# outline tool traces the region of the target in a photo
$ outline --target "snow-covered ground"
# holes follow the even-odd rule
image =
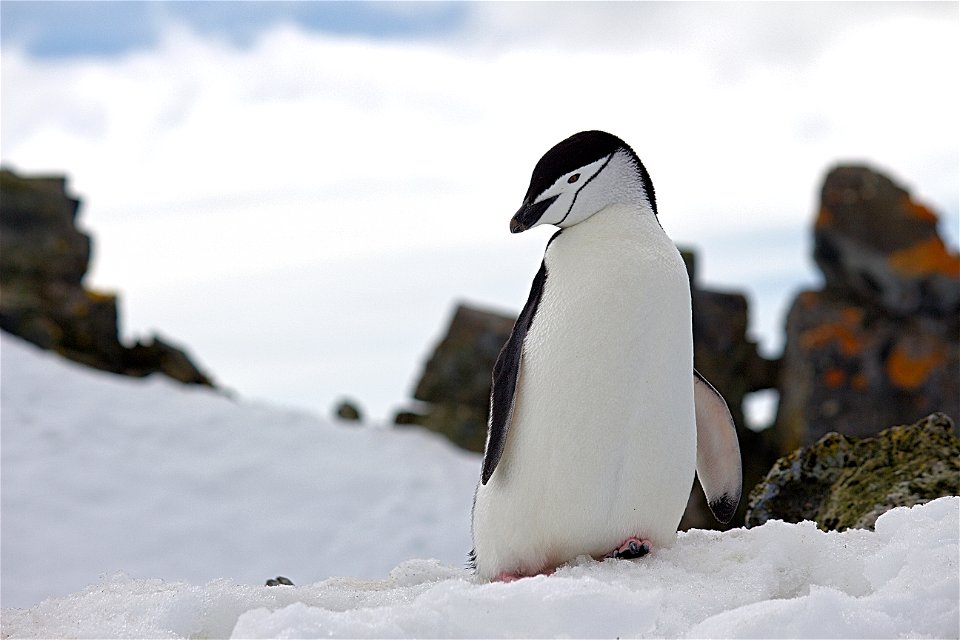
[[[233,400],[206,389],[184,387],[159,376],[140,381],[86,369],[5,334],[0,334],[2,397],[0,419],[0,496],[2,500],[2,607],[21,607],[76,591],[117,570],[132,577],[205,582],[220,576],[255,585],[281,574],[302,585],[340,574],[366,578],[381,577],[405,559],[425,557],[462,567],[470,549],[469,514],[481,458],[455,448],[442,438],[419,429],[388,430],[326,420],[300,413]]]
[[[157,379],[134,381],[82,369],[5,335],[2,339],[2,637],[632,637],[959,637],[958,539],[960,498],[944,498],[922,506],[890,511],[878,520],[876,531],[821,532],[812,525],[771,522],[753,530],[681,533],[676,544],[635,562],[581,560],[553,575],[503,584],[480,584],[461,566],[469,544],[469,507],[480,460],[424,432],[347,426],[280,409],[244,403]],[[293,578],[297,587],[264,587],[264,579],[280,574]]]

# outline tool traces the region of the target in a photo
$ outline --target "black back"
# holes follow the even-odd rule
[[[535,166],[524,202],[529,203],[550,186],[563,175],[578,168],[609,156],[620,149],[626,151],[635,163],[654,214],[657,214],[654,187],[648,173],[637,155],[629,145],[616,136],[599,130],[592,130],[577,133],[557,144],[545,153]]]

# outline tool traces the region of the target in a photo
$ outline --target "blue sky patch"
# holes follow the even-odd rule
[[[465,18],[468,8],[467,3],[443,2],[239,2],[202,1],[188,2],[72,2],[41,2],[17,0],[4,0],[0,5],[0,38],[5,46],[20,46],[31,56],[52,58],[79,55],[111,56],[154,46],[158,41],[163,25],[172,22],[182,24],[200,33],[221,37],[241,47],[248,46],[261,31],[281,23],[293,23],[309,31],[382,38],[437,35],[457,28]]]

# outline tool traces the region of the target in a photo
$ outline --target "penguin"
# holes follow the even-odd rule
[[[527,300],[494,366],[485,454],[473,504],[471,564],[480,579],[506,581],[550,572],[579,556],[631,559],[672,544],[696,473],[699,477],[714,516],[729,523],[741,497],[741,461],[735,426],[723,396],[694,368],[690,285],[682,257],[659,223],[653,182],[638,155],[622,139],[602,131],[583,131],[556,144],[537,162],[520,209],[509,222],[510,231],[517,234],[545,224],[560,228],[550,237]]]

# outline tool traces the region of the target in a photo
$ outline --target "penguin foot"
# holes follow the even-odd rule
[[[527,575],[520,573],[516,573],[502,572],[494,576],[491,580],[491,582],[512,582],[523,578],[532,577],[539,575],[549,576],[555,572],[556,568],[551,568],[542,570],[532,575]]]
[[[648,540],[635,537],[631,537],[607,555],[606,558],[632,559],[645,556],[649,553],[652,547],[652,543]]]
[[[512,582],[520,579],[526,577],[521,574],[517,574],[505,572],[501,572],[492,578],[490,582]]]

